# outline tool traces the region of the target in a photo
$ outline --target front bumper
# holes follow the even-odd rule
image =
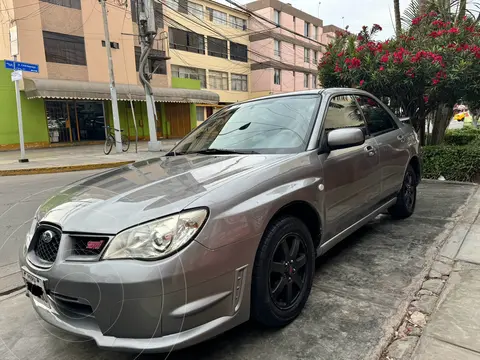
[[[246,240],[214,251],[209,250],[195,241],[178,254],[157,262],[144,262],[132,260],[115,260],[91,262],[56,260],[50,269],[41,269],[34,266],[23,253],[20,257],[20,265],[30,272],[47,280],[45,284],[48,303],[44,303],[37,297],[30,293],[32,305],[41,318],[51,324],[68,332],[92,339],[102,348],[140,352],[164,352],[189,346],[217,335],[249,319],[251,268],[246,265],[252,262],[244,249],[250,241]]]

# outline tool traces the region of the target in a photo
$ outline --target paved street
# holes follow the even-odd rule
[[[476,187],[471,185],[457,185],[438,182],[426,183],[420,186],[417,209],[414,216],[408,220],[394,222],[387,216],[382,216],[355,234],[318,261],[316,278],[310,299],[302,315],[288,327],[277,331],[261,330],[251,324],[246,324],[225,334],[218,338],[186,350],[172,353],[169,359],[253,359],[350,359],[373,359],[378,357],[387,344],[413,295],[425,276],[424,272],[431,262],[435,248],[446,238],[463,210],[463,206]],[[0,352],[5,360],[61,359],[82,360],[133,360],[137,355],[101,351],[91,342],[73,337],[53,328],[37,318],[24,294],[11,295],[0,300]],[[57,180],[51,180],[47,177],[41,178],[43,183],[17,178],[1,179],[0,187],[8,197],[3,206],[11,206],[20,200],[18,193],[28,195],[35,192],[28,184],[39,190],[61,184],[60,175],[55,175]],[[27,221],[40,199],[35,199],[11,215],[10,219],[17,225]],[[22,227],[15,239],[8,242],[11,253],[15,252],[26,230]],[[142,360],[165,359],[166,355],[141,355]],[[74,179],[64,176],[63,182]]]
[[[0,177],[0,232],[3,238],[0,243],[0,294],[7,288],[15,287],[21,284],[19,276],[14,274],[18,272],[17,264],[19,244],[24,241],[24,237],[30,225],[31,220],[38,206],[46,200],[60,188],[72,182],[95,173],[99,171],[82,171],[82,172],[42,175],[33,175],[9,177]]]

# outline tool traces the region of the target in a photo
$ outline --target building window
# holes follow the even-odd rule
[[[57,5],[70,8],[77,9],[81,9],[81,1],[79,0],[41,0],[41,1]]]
[[[188,14],[192,15],[199,18],[203,20],[204,16],[204,10],[203,5],[188,1],[188,7],[187,5],[188,10]]]
[[[154,74],[158,74],[167,75],[167,67],[165,57],[165,51],[158,50],[153,48],[150,52],[149,57],[148,72]],[[141,48],[136,46],[135,49],[135,57],[136,71],[139,71],[140,62]]]
[[[214,22],[212,23],[223,25],[227,25],[227,14],[223,12],[216,10],[207,7],[208,20]]]
[[[274,10],[274,22],[278,25],[280,25],[280,11],[276,10]]]
[[[314,39],[317,40],[318,38],[318,26],[314,26]]]
[[[318,62],[318,53],[317,51],[313,51],[313,61],[316,66]]]
[[[277,69],[274,69],[274,84],[276,85],[280,85],[281,81],[281,70]]]
[[[206,71],[203,69],[187,67],[179,66],[175,65],[171,65],[171,67],[172,77],[181,78],[191,79],[196,80],[200,80],[200,84],[202,88],[206,88]]]
[[[169,36],[170,48],[180,50],[192,52],[196,53],[205,54],[205,50],[204,37],[203,35],[174,28],[169,28]]]
[[[310,31],[309,33],[310,28],[310,24],[307,22],[305,22],[304,25],[304,36],[309,37],[310,35]]]
[[[233,74],[231,74],[231,90],[234,91],[240,91],[247,92],[248,90],[248,79],[247,75]]]
[[[230,59],[233,60],[244,62],[248,62],[248,57],[247,52],[248,54],[248,49],[246,45],[230,42]]]
[[[187,0],[166,0],[166,6],[172,10],[187,14],[188,11],[187,2]]]
[[[230,21],[229,25],[233,28],[238,29],[245,31],[247,30],[247,24],[246,20],[235,16],[230,15]]]
[[[53,32],[43,31],[43,35],[45,51],[46,61],[49,62],[76,65],[86,65],[85,41],[83,37],[62,34]]]
[[[209,71],[209,87],[210,89],[223,90],[228,90],[228,73],[226,72],[221,72],[210,70]]]
[[[277,56],[281,56],[280,47],[280,42],[281,41],[274,39],[274,55]]]
[[[310,50],[306,48],[304,48],[304,61],[305,63],[309,63],[310,61]]]
[[[208,50],[208,55],[211,56],[223,58],[228,59],[227,41],[208,36],[207,38]]]
[[[312,88],[316,89],[317,87],[317,79],[316,75],[313,75],[312,78]]]
[[[307,88],[309,87],[309,74],[304,74],[304,87]]]
[[[203,107],[198,107],[197,105],[196,110],[196,118],[197,122],[203,122],[205,119],[205,108]]]

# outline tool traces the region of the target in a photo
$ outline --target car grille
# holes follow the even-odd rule
[[[48,225],[40,225],[37,229],[34,236],[35,246],[34,250],[37,257],[42,260],[48,263],[53,263],[57,256],[60,244],[62,234],[60,229],[56,227]]]
[[[102,251],[107,243],[109,239],[108,237],[102,237],[81,235],[70,235],[72,242],[72,254],[76,256],[98,256]]]

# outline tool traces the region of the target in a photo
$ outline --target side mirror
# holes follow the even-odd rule
[[[398,119],[400,120],[400,121],[405,124],[411,124],[410,117],[403,117]]]
[[[358,128],[345,128],[341,129],[336,129],[329,132],[327,139],[328,146],[330,150],[341,149],[360,145],[365,142],[365,136],[362,130]]]

